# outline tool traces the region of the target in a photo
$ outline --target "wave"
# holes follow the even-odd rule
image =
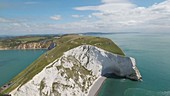
[[[158,91],[160,92],[148,90],[139,88],[129,88],[124,92],[124,96],[170,96],[170,91]]]

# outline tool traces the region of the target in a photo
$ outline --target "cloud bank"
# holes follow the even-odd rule
[[[49,17],[54,20],[60,20],[61,18],[61,16],[60,15],[57,15]]]
[[[2,17],[0,17],[0,32],[30,32],[35,33],[33,32],[42,33],[46,33],[51,32],[55,33],[60,32],[58,33],[67,32],[74,32],[72,33],[81,32],[169,32],[170,28],[170,0],[166,0],[162,2],[157,4],[153,4],[152,6],[146,7],[140,7],[132,3],[128,0],[101,0],[101,4],[100,5],[92,6],[81,6],[73,8],[76,11],[84,12],[86,11],[90,11],[92,12],[87,15],[82,14],[76,15],[71,15],[70,13],[70,18],[80,18],[80,20],[76,21],[61,23],[31,23],[28,21],[23,22],[11,19],[7,19]],[[51,20],[61,20],[61,15],[55,15],[50,17]],[[66,18],[62,18],[62,20],[64,19]]]
[[[127,31],[125,30],[132,31],[169,31],[166,29],[170,29],[170,0],[167,0],[158,4],[155,4],[149,7],[139,7],[136,5],[127,0],[102,0],[102,2],[103,4],[96,6],[85,6],[73,8],[76,10],[83,11],[89,10],[94,11],[96,11],[91,14],[94,18],[98,18],[97,19],[95,22],[92,23],[97,26],[95,27],[100,26],[107,31]]]

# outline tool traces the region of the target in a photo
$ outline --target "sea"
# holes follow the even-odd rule
[[[123,50],[127,57],[128,56],[135,57],[137,66],[142,76],[143,81],[134,81],[127,79],[114,78],[110,78],[106,79],[106,80],[99,91],[99,92],[98,96],[170,96],[170,33],[165,33],[161,32],[163,33],[125,33],[105,34],[99,34],[94,36],[99,36],[109,38],[113,41]]]
[[[45,50],[0,50],[0,86],[2,86],[8,82],[14,77],[18,74],[34,61],[41,55],[45,52],[47,51]]]
[[[91,34],[89,35],[104,37],[109,38],[115,42],[124,52],[127,56],[135,57],[137,66],[142,76],[143,81],[134,81],[127,79],[114,78],[110,78],[106,79],[106,80],[99,91],[99,92],[98,96],[170,96],[170,33],[162,33],[164,32],[156,33],[150,33],[152,32],[146,33],[142,33],[144,32],[138,33],[131,33],[125,32],[125,33],[103,34]],[[24,69],[35,60],[42,54],[46,51],[44,50],[7,50],[5,51],[0,51],[0,86],[7,82]]]

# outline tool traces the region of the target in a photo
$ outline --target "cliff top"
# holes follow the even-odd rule
[[[39,35],[34,35],[36,36],[20,36],[10,37],[6,37],[0,38],[0,48],[11,49],[13,49],[22,44],[34,43],[49,42],[54,40],[57,35],[41,35],[43,36]],[[49,45],[45,46],[48,47],[48,46]]]
[[[53,39],[53,42],[57,43],[57,47],[49,51],[48,51],[41,56],[24,70],[19,74],[11,80],[12,84],[9,88],[4,91],[4,93],[8,93],[10,92],[17,87],[24,84],[30,80],[37,74],[46,66],[55,60],[59,58],[63,55],[63,53],[73,48],[77,47],[81,45],[92,45],[100,48],[110,52],[113,53],[121,55],[125,55],[121,49],[113,42],[110,39],[98,37],[87,36],[73,35],[65,35],[58,38]]]

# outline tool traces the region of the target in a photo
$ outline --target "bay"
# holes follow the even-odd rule
[[[127,56],[131,56],[135,58],[136,60],[137,66],[141,73],[143,80],[144,81],[140,82],[132,81],[128,79],[122,79],[110,78],[106,79],[105,83],[104,83],[99,92],[99,96],[170,96],[170,45],[170,34],[166,33],[127,33],[123,34],[112,34],[106,35],[108,34],[102,35],[96,35],[94,36],[99,36],[109,38],[113,40],[116,44],[123,49]]]
[[[96,35],[96,34],[93,36],[99,36],[109,38],[115,42],[126,54],[128,56],[134,57],[136,60],[137,66],[140,71],[144,81],[140,82],[132,81],[128,79],[122,79],[110,78],[106,79],[105,83],[104,83],[99,92],[99,96],[170,96],[170,59],[169,60],[170,54],[170,34],[166,33],[127,33],[122,34],[104,34]],[[44,50],[7,50],[5,51],[0,51],[0,86],[1,86],[10,80],[35,60],[42,54],[46,51]]]
[[[14,77],[18,74],[28,66],[41,55],[45,52],[47,51],[45,50],[0,50],[0,86],[2,86],[6,83],[8,82]]]

